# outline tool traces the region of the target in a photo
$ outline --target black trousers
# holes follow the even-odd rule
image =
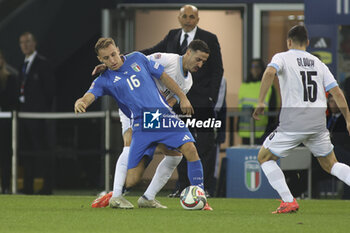
[[[334,147],[334,151],[338,161],[345,164],[350,166],[350,151],[349,149],[339,145],[335,144]],[[350,186],[344,183],[344,187],[342,199],[345,199],[350,200]]]
[[[38,192],[41,194],[51,194],[52,190],[51,179],[52,181],[52,157],[51,152],[49,149],[49,135],[47,129],[47,125],[46,121],[40,120],[33,120],[21,119],[19,125],[19,146],[20,150],[19,157],[19,162],[23,167],[24,171],[23,175],[24,179],[24,185],[23,194],[34,194],[34,177],[44,177],[44,182],[43,189]]]
[[[11,168],[12,148],[11,119],[0,119],[0,155],[1,185],[2,193],[9,193],[10,191]]]

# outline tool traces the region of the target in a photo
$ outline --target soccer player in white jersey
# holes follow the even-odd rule
[[[196,72],[208,58],[209,54],[209,49],[205,42],[198,40],[193,40],[189,45],[186,53],[182,57],[177,54],[163,53],[155,53],[146,57],[164,66],[164,70],[179,86],[185,94],[189,91],[192,85],[192,77],[190,72]],[[110,202],[110,206],[116,208],[131,208],[135,207],[122,196],[122,190],[125,183],[132,132],[130,120],[119,108],[120,120],[122,124],[122,131],[124,142],[124,147],[122,152],[118,159],[116,166],[114,180],[113,191],[103,196],[98,198],[93,202],[92,207],[106,207]],[[182,158],[182,154],[176,151],[169,150],[160,143],[157,151],[165,155],[163,160],[159,164],[152,180],[145,193],[138,199],[138,206],[142,208],[166,208],[166,206],[160,204],[155,198],[156,195],[167,182],[174,170],[180,162]],[[158,79],[154,79],[159,90],[166,98],[170,106],[174,106],[178,101],[178,97],[166,88]],[[101,66],[95,69],[94,73],[101,71],[105,67]],[[134,180],[132,185],[140,180],[141,176]]]
[[[284,175],[282,171],[276,162],[279,158],[286,157],[292,149],[302,143],[307,147],[318,160],[322,168],[327,172],[337,177],[348,185],[350,185],[350,167],[337,161],[326,125],[326,117],[325,113],[327,105],[325,91],[331,93],[345,118],[347,126],[347,129],[350,133],[350,114],[346,100],[336,81],[326,65],[305,50],[309,43],[307,30],[304,26],[298,25],[291,28],[288,33],[287,40],[288,51],[276,54],[266,69],[263,76],[259,98],[259,103],[253,114],[254,119],[259,120],[259,115],[264,113],[264,100],[267,92],[273,81],[275,74],[278,78],[281,91],[282,101],[282,106],[279,125],[276,130],[267,137],[262,146],[257,157],[263,171],[267,177],[270,184],[278,193],[282,200],[280,205],[274,213],[286,213],[295,212],[299,209],[299,205],[291,193],[286,183]]]

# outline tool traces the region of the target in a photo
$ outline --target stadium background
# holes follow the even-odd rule
[[[72,112],[74,101],[84,93],[93,79],[90,74],[94,66],[98,63],[93,48],[96,41],[101,35],[108,35],[116,39],[123,53],[148,47],[162,39],[169,29],[178,27],[177,17],[178,9],[188,1],[125,1],[109,0],[79,1],[58,0],[54,1],[36,0],[0,0],[0,46],[9,64],[18,68],[23,58],[18,43],[18,36],[25,31],[31,31],[36,35],[38,42],[38,51],[50,59],[53,65],[56,79],[55,108],[56,112]],[[230,109],[237,106],[239,85],[246,76],[248,62],[251,58],[260,57],[267,63],[275,52],[286,49],[285,41],[286,33],[291,26],[304,21],[310,28],[311,33],[319,33],[321,27],[323,35],[328,35],[334,43],[332,47],[323,48],[320,50],[332,52],[333,60],[328,64],[339,80],[348,75],[345,64],[337,62],[336,45],[340,31],[337,26],[349,21],[348,8],[340,12],[343,18],[327,17],[327,14],[320,14],[324,9],[335,9],[335,3],[329,8],[329,0],[307,0],[290,0],[278,1],[230,0],[214,1],[204,0],[190,2],[200,7],[200,21],[198,26],[217,34],[221,46],[225,71],[224,75],[228,82],[227,104]],[[104,129],[102,120],[55,120],[55,130],[52,135],[54,145],[55,165],[53,170],[54,178],[54,190],[104,190]],[[111,173],[114,173],[114,163],[122,148],[122,139],[120,133],[120,122],[112,118],[111,156]],[[222,144],[222,157],[226,147],[240,144],[240,138],[228,127],[226,143]],[[116,108],[107,97],[93,105],[88,111],[95,111]],[[155,165],[151,165],[145,176],[144,184],[151,178]],[[315,11],[315,4],[322,11]],[[87,137],[92,132],[93,137]],[[346,0],[340,2],[345,5]]]

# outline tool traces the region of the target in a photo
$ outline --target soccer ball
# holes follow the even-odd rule
[[[203,209],[206,204],[207,201],[204,190],[197,186],[187,186],[181,193],[180,198],[180,202],[183,208],[187,210],[199,210]]]

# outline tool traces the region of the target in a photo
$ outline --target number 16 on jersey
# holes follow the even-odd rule
[[[131,90],[134,90],[134,88],[138,88],[140,86],[140,82],[136,77],[136,75],[132,75],[129,80],[129,78],[127,78],[127,83],[128,83]]]

